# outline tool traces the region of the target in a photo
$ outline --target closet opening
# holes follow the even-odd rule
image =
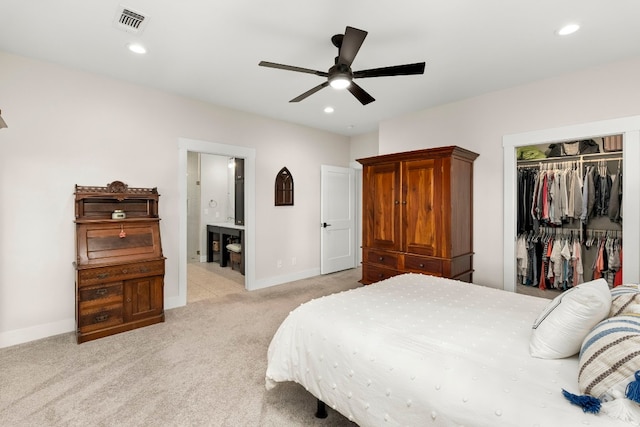
[[[516,256],[517,292],[552,298],[558,294],[582,283],[600,278],[606,279],[611,288],[622,284],[623,264],[622,175],[622,134],[589,139],[521,147],[517,147],[517,221]]]
[[[582,260],[582,281],[590,280],[594,276],[593,263],[598,242],[611,238],[610,245],[616,240],[623,246],[623,267],[620,267],[617,280],[623,283],[637,282],[640,277],[640,267],[637,261],[640,257],[640,201],[637,195],[640,188],[640,170],[637,166],[640,159],[640,116],[628,117],[503,136],[504,191],[503,266],[503,288],[513,292],[519,291],[519,286],[529,286],[529,289],[539,289],[542,269],[536,258],[538,274],[530,279],[530,283],[521,285],[524,270],[518,270],[518,249],[522,250],[522,242],[519,249],[518,236],[526,232],[526,237],[532,239],[562,239],[579,241],[585,254]],[[605,175],[620,174],[622,191],[619,221],[613,221],[606,215],[594,215],[586,222],[581,219],[548,219],[539,222],[536,229],[534,224],[519,223],[519,212],[532,207],[519,204],[527,199],[519,195],[524,191],[519,184],[519,176],[524,174],[526,169],[534,169],[539,174],[550,170],[573,171],[583,179],[586,172]],[[523,158],[525,149],[533,148],[544,152],[556,145],[566,143],[569,151],[555,152],[554,158]],[[595,140],[600,148],[597,153],[571,152],[572,143],[584,140]],[[604,137],[617,136],[622,139],[622,150],[609,151],[603,150]],[[544,290],[543,292],[556,292],[552,297],[574,283],[561,278],[559,290],[554,278],[555,291]],[[538,287],[532,286],[536,279]],[[596,275],[603,273],[602,269]]]

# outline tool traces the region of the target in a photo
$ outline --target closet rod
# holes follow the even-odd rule
[[[555,162],[560,163],[576,161],[580,161],[587,162],[603,160],[609,161],[622,160],[624,156],[620,155],[615,155],[618,153],[616,152],[605,153],[600,153],[586,154],[573,156],[551,157],[539,159],[522,160],[518,159],[517,162],[518,165],[523,164],[547,163],[551,163]]]
[[[579,229],[569,229],[546,227],[541,226],[537,233],[526,232],[518,234],[518,237],[524,236],[531,237],[541,238],[545,236],[556,238],[567,238],[574,235],[582,241],[588,239],[615,238],[622,242],[622,230],[587,229],[585,232]]]
[[[539,226],[539,229],[545,232],[567,233],[572,232],[579,232],[582,230],[579,228],[558,228],[543,226]],[[587,228],[585,231],[588,233],[596,232],[597,233],[621,233],[622,229],[615,230],[611,229],[599,229]]]
[[[596,232],[597,233],[622,233],[622,230],[613,230],[597,229],[593,229],[587,228],[586,231],[588,233]]]
[[[607,158],[595,159],[585,159],[581,162],[588,163],[603,161],[611,161],[622,160],[623,158],[622,156],[618,156],[616,157]]]

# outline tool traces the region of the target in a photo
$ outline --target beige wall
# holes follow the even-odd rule
[[[352,137],[350,147],[350,157],[352,161],[354,161],[359,158],[363,158],[378,155],[378,146],[379,142],[378,137],[378,132],[372,132],[370,133],[364,134]]]
[[[253,148],[256,152],[256,280],[277,284],[291,275],[309,275],[319,271],[320,168],[321,164],[349,166],[349,138],[215,106],[107,78],[0,52],[0,91],[3,116],[10,128],[0,131],[0,326],[0,347],[74,329],[74,214],[73,195],[74,185],[104,185],[116,179],[137,187],[157,187],[161,195],[160,204],[162,243],[166,258],[165,301],[176,300],[178,295],[179,189],[178,138],[187,138]],[[273,179],[282,166],[287,166],[294,176],[296,188],[295,206],[280,210],[273,206]],[[298,258],[295,266],[287,263],[276,269],[276,257],[293,254]]]
[[[386,153],[449,145],[458,145],[481,154],[475,162],[474,215],[475,282],[499,288],[503,286],[503,136],[507,135],[635,115],[640,114],[640,85],[637,80],[640,73],[640,58],[591,69],[469,99],[382,122],[379,127],[379,153]],[[627,195],[637,194],[638,185],[624,190]],[[625,218],[625,223],[638,222],[640,218]],[[633,259],[625,262],[639,262]]]

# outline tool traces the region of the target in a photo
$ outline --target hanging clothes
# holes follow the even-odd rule
[[[619,166],[617,173],[613,176],[612,181],[611,193],[610,195],[608,217],[613,222],[620,222],[621,218],[622,192],[622,173]]]
[[[594,170],[593,166],[587,166],[583,182],[582,205],[582,210],[580,218],[583,223],[587,224],[588,220],[591,215],[595,201],[595,188],[593,174],[594,176]]]
[[[579,161],[545,163],[541,162],[536,166],[518,167],[517,244],[517,279],[519,284],[547,289],[567,290],[584,282],[585,274],[591,273],[593,279],[604,277],[612,288],[622,281],[622,245],[620,239],[598,233],[596,238],[590,231],[589,224],[594,218],[607,217],[613,222],[621,223],[622,201],[622,174],[620,160],[616,173],[609,173],[610,160],[583,160],[582,155]],[[593,260],[589,271],[584,250],[594,247],[596,253],[587,254],[589,261]]]
[[[518,279],[518,283],[522,284],[526,284],[526,280],[529,260],[528,261],[527,241],[526,234],[523,234],[518,237],[516,244],[517,273]]]

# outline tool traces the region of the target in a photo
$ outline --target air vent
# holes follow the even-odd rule
[[[114,25],[118,28],[131,33],[139,34],[142,32],[148,21],[148,17],[139,12],[121,6],[117,12],[114,21]]]

